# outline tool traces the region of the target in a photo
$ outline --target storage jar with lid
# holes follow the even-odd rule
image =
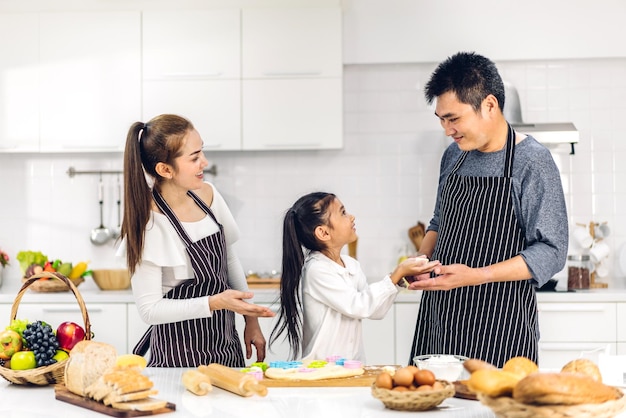
[[[585,254],[586,255],[568,255],[568,289],[590,289],[590,276],[594,269],[594,264],[590,261],[590,256]]]

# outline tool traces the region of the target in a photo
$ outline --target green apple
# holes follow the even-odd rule
[[[10,362],[11,369],[16,370],[27,370],[32,369],[37,367],[34,351],[19,351],[12,356]]]
[[[57,350],[53,358],[54,359],[58,362],[62,361],[68,358],[69,356],[69,355],[66,351],[62,350]]]

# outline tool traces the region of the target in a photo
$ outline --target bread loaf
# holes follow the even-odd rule
[[[601,373],[597,365],[592,361],[588,359],[580,358],[569,362],[562,368],[561,372],[579,373],[584,374],[590,377],[599,382],[602,382],[602,378]]]
[[[81,396],[86,396],[86,389],[115,365],[117,354],[115,347],[109,344],[88,340],[84,340],[77,343],[70,352],[66,365],[64,375],[64,380],[66,388],[71,392]]]
[[[586,375],[575,373],[532,373],[518,382],[513,391],[513,398],[519,402],[529,404],[552,405],[563,405],[592,404],[615,400],[622,396],[618,389],[603,384]]]
[[[471,375],[467,382],[467,387],[475,393],[484,394],[491,397],[507,396],[512,394],[515,386],[521,379],[518,374],[513,373],[497,369],[480,369],[471,374]]]
[[[472,358],[465,361],[464,361],[463,365],[464,367],[470,374],[478,370],[485,369],[496,369],[496,367],[492,364],[482,360]]]
[[[525,377],[530,374],[538,371],[538,365],[531,360],[525,357],[514,357],[510,359],[503,365],[502,370],[510,372],[516,374],[521,378]]]

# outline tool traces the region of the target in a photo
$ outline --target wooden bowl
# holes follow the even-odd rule
[[[130,275],[127,269],[97,269],[92,271],[92,276],[97,286],[102,290],[124,290],[130,288]]]

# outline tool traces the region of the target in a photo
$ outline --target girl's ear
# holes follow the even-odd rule
[[[168,164],[161,162],[160,162],[156,164],[155,169],[156,173],[160,175],[162,177],[168,179],[172,179],[172,178],[174,174],[172,167]]]
[[[326,241],[330,240],[330,233],[329,228],[325,225],[320,225],[315,228],[314,232],[316,239],[317,239],[322,242],[326,242]]]

